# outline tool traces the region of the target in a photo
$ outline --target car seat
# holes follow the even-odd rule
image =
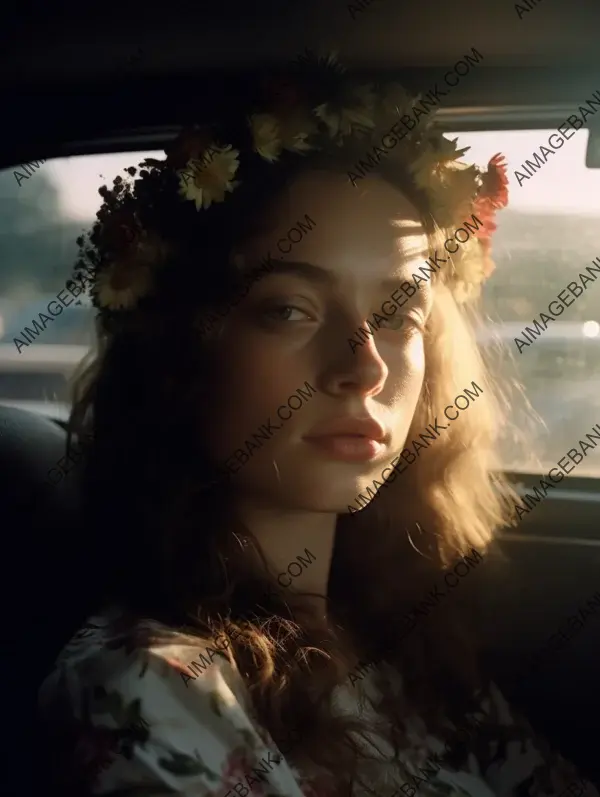
[[[35,769],[40,769],[40,752],[35,744],[37,692],[60,650],[94,607],[94,585],[99,583],[99,574],[94,574],[93,562],[87,561],[85,531],[80,522],[80,495],[77,462],[65,459],[67,431],[50,419],[20,408],[0,406],[0,484],[4,558],[4,626],[5,648],[3,688],[3,705],[9,751],[6,756],[2,785],[26,793],[36,793],[23,785],[23,778],[32,777]]]

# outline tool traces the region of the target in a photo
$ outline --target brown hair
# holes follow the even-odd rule
[[[331,691],[349,675],[357,660],[385,662],[401,673],[405,685],[403,697],[396,696],[380,674],[381,713],[389,719],[388,735],[397,750],[406,743],[404,719],[414,710],[439,730],[442,714],[458,715],[487,682],[478,665],[478,644],[458,590],[407,635],[400,633],[404,617],[422,600],[460,556],[485,553],[496,528],[509,523],[512,490],[500,472],[495,452],[498,433],[507,423],[505,398],[486,372],[474,336],[475,307],[459,306],[437,273],[434,305],[425,334],[426,369],[423,388],[408,437],[415,440],[466,387],[477,384],[483,395],[361,513],[339,517],[328,597],[333,622],[330,629],[315,625],[294,595],[251,567],[239,537],[253,538],[231,515],[227,484],[205,489],[214,482],[215,471],[195,430],[203,392],[211,387],[211,345],[194,334],[194,320],[200,310],[223,298],[215,276],[229,267],[217,251],[203,252],[201,242],[194,242],[205,271],[186,276],[185,291],[176,270],[165,269],[165,291],[125,333],[99,339],[99,349],[77,379],[69,433],[92,434],[84,465],[84,502],[107,576],[107,599],[120,602],[136,617],[153,617],[181,634],[203,638],[221,634],[232,640],[224,654],[233,660],[251,691],[257,716],[276,741],[286,739],[289,726],[298,730],[297,761],[311,762],[342,785],[360,777],[360,753],[355,734],[366,731],[365,723],[332,715]],[[218,222],[228,250],[247,230],[241,226],[252,206],[254,219],[300,169],[325,168],[323,157],[302,159],[294,168],[271,169],[279,176],[263,183],[233,220]],[[381,175],[407,194],[421,212],[433,255],[440,233],[425,202],[390,154],[378,168]],[[356,160],[361,148],[348,143],[326,167],[339,170]]]

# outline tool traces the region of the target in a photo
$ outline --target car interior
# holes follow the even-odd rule
[[[131,164],[143,153],[160,150],[192,116],[196,99],[219,113],[233,100],[229,84],[242,71],[277,68],[307,50],[337,51],[341,62],[366,78],[394,79],[412,91],[425,93],[473,49],[482,56],[444,99],[438,116],[443,125],[485,158],[506,150],[516,211],[499,217],[497,270],[485,295],[485,309],[494,322],[524,328],[570,280],[600,253],[600,113],[589,115],[583,127],[536,173],[519,185],[512,173],[600,88],[599,7],[597,0],[507,2],[503,0],[431,0],[427,2],[289,0],[285,3],[171,4],[150,9],[147,5],[13,4],[4,11],[0,79],[6,118],[1,155],[0,279],[8,267],[8,247],[35,234],[9,229],[15,204],[23,217],[39,186],[52,177],[53,163],[83,163],[86,158],[131,153]],[[517,527],[499,532],[493,555],[465,582],[464,594],[477,609],[490,666],[500,687],[536,728],[595,784],[600,782],[600,460],[592,453],[525,513]],[[81,523],[77,465],[65,463],[65,417],[14,404],[16,386],[4,397],[0,381],[0,487],[5,553],[5,625],[8,629],[3,683],[8,740],[4,784],[27,794],[44,787],[43,751],[35,748],[37,690],[62,647],[94,607],[102,588],[102,573],[87,550],[85,526]],[[504,338],[511,352],[497,373],[510,382],[509,369],[524,387],[514,391],[514,423],[529,432],[536,412],[546,426],[530,450],[505,442],[505,468],[521,494],[528,493],[600,420],[598,369],[600,349],[589,341],[600,333],[600,289],[593,285],[563,316],[577,330],[562,335],[559,322],[547,342],[517,353],[512,332]],[[73,269],[64,247],[47,255],[48,293],[59,292]],[[108,172],[93,163],[84,176],[93,194]],[[21,286],[16,265],[9,284],[14,296]],[[60,480],[51,483],[47,474],[59,464]],[[24,382],[22,399],[36,398]],[[41,370],[31,377],[44,383]],[[2,339],[0,350],[14,341]]]

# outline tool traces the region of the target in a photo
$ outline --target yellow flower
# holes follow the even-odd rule
[[[274,115],[267,113],[261,113],[259,114],[252,114],[249,119],[250,128],[251,128],[254,150],[266,160],[272,163],[276,161],[279,157],[283,148],[282,136],[279,121]]]
[[[441,226],[452,226],[459,224],[470,218],[473,208],[473,204],[479,185],[479,171],[476,166],[461,167],[456,164],[454,168],[450,166],[441,167],[431,178],[430,183],[426,189],[428,194],[433,215]],[[434,178],[436,182],[433,186]]]
[[[454,259],[455,270],[452,277],[452,292],[459,303],[470,301],[480,295],[482,285],[494,270],[495,266],[489,254],[483,250],[478,239],[472,238],[462,246]]]
[[[354,93],[358,101],[363,107],[372,120],[377,100],[377,97],[372,87],[367,84],[361,84],[354,89]]]
[[[279,117],[269,113],[259,114],[253,114],[249,119],[254,145],[254,150],[271,163],[278,159],[283,149],[298,153],[307,152],[313,147],[306,141],[308,137],[316,132],[317,128],[315,123],[305,114],[298,110],[287,113],[282,113]]]
[[[335,108],[331,103],[322,103],[314,109],[314,113],[327,127],[331,138],[351,135],[356,127],[374,128],[373,113],[374,101],[372,91],[366,86],[362,86],[355,90],[357,100],[352,106]]]
[[[146,295],[150,290],[153,283],[151,271],[148,267],[135,262],[135,258],[131,257],[127,261],[119,260],[112,263],[98,274],[95,283],[98,302],[103,307],[111,309],[128,309],[136,305],[140,298]]]
[[[419,154],[407,165],[413,177],[415,184],[420,188],[426,190],[433,190],[437,187],[438,177],[437,171],[438,165],[437,155],[432,143],[423,141],[419,149]]]
[[[437,147],[438,159],[441,163],[448,163],[452,161],[458,161],[464,154],[470,150],[470,147],[466,147],[459,149],[457,147],[458,138],[451,140],[443,136],[441,136],[436,142]]]
[[[239,166],[239,151],[234,149],[229,145],[221,147],[212,144],[209,148],[209,155],[200,161],[194,160],[188,161],[185,168],[178,171],[180,182],[180,192],[186,199],[195,201],[196,209],[207,208],[214,202],[224,202],[225,192],[232,192],[239,183],[232,181]]]
[[[308,114],[301,111],[294,111],[283,116],[279,121],[280,130],[283,146],[286,150],[298,153],[307,152],[313,148],[307,141],[309,137],[317,132],[317,124],[310,118]]]
[[[387,90],[382,103],[384,111],[386,115],[396,115],[401,116],[410,114],[414,105],[420,100],[420,95],[413,97],[399,84],[391,84]]]
[[[428,141],[422,143],[419,147],[419,155],[408,165],[416,185],[425,190],[435,190],[442,179],[442,174],[445,167],[462,156],[470,147],[458,150],[456,146],[457,138],[451,141],[441,136],[435,143]]]

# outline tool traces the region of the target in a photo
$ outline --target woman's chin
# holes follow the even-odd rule
[[[324,488],[322,482],[315,484],[297,483],[291,491],[287,490],[279,492],[282,499],[289,499],[294,506],[308,511],[333,513],[338,514],[345,514],[357,512],[366,507],[375,495],[372,486],[372,480],[366,483],[370,490],[370,495],[367,491],[365,484],[358,480],[352,485],[346,484],[338,489],[334,487]]]

